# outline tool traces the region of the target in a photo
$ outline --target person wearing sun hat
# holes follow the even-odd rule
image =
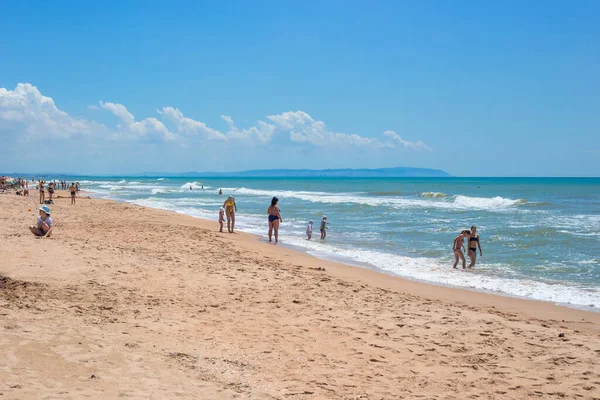
[[[36,225],[30,226],[30,231],[35,235],[39,237],[50,237],[52,232],[53,224],[52,218],[50,216],[51,211],[49,207],[45,205],[40,207]]]

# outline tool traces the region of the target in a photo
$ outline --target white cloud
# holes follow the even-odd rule
[[[420,141],[414,142],[407,141],[403,139],[395,132],[391,130],[384,131],[385,136],[390,138],[392,142],[387,142],[393,147],[399,146],[410,149],[419,150],[431,150],[426,144]]]
[[[110,112],[123,121],[126,125],[130,125],[134,123],[134,116],[130,113],[128,111],[124,105],[116,103],[107,102],[99,101],[100,107]]]
[[[233,119],[230,116],[224,115],[219,116],[225,121],[227,122],[230,127],[234,125]]]
[[[172,121],[176,125],[178,130],[180,133],[195,134],[203,134],[206,138],[216,140],[227,140],[225,135],[217,130],[208,127],[205,123],[185,117],[180,110],[172,107],[164,107],[156,112]]]
[[[127,109],[124,105],[116,103],[105,102],[99,101],[100,107],[112,113],[124,123],[116,126],[124,133],[131,133],[139,137],[148,138],[160,138],[166,141],[176,140],[177,136],[168,130],[168,128],[160,121],[155,118],[147,118],[141,121],[135,122],[134,116]]]
[[[108,111],[119,119],[115,129],[110,129],[104,125],[86,119],[71,116],[57,107],[52,98],[43,96],[34,85],[19,83],[14,90],[0,89],[0,136],[12,136],[31,140],[38,138],[59,138],[66,139],[78,136],[96,136],[100,138],[110,137],[115,140],[158,139],[166,141],[183,140],[182,144],[191,145],[194,137],[225,142],[235,141],[247,145],[264,145],[272,142],[274,136],[279,133],[285,133],[291,142],[322,147],[333,146],[350,146],[374,150],[388,149],[431,150],[422,141],[410,142],[400,137],[396,132],[389,130],[384,132],[385,139],[374,138],[330,131],[323,121],[316,120],[304,111],[291,111],[265,117],[268,122],[260,120],[253,126],[246,128],[238,128],[231,116],[225,115],[219,117],[228,124],[228,130],[223,132],[210,127],[205,123],[185,116],[178,108],[166,107],[156,110],[158,114],[175,125],[178,133],[172,133],[162,121],[152,117],[137,121],[132,113],[123,104],[99,101],[99,106],[95,105],[87,106],[91,110],[102,109]]]
[[[27,139],[44,138],[59,138],[66,139],[80,135],[88,135],[103,126],[83,119],[75,118],[70,116],[56,106],[52,98],[43,96],[35,86],[25,83],[19,83],[14,90],[8,90],[0,87],[0,134],[6,135],[13,134]]]
[[[290,111],[277,115],[271,115],[267,117],[280,130],[289,132],[290,139],[294,142],[301,143],[310,143],[317,146],[338,145],[349,145],[361,147],[368,147],[379,148],[386,147],[380,141],[374,138],[369,138],[354,134],[337,133],[329,131],[323,121],[314,120],[310,115],[302,111],[294,112]]]
[[[215,140],[222,140],[226,141],[230,139],[243,140],[247,140],[252,142],[267,143],[270,141],[275,130],[275,126],[262,121],[258,121],[257,125],[246,129],[237,128],[233,120],[230,116],[224,115],[219,116],[229,125],[229,130],[225,133],[209,127],[205,123],[184,116],[180,110],[172,107],[164,107],[156,111],[171,121],[176,125],[179,132],[183,133],[204,135],[205,138]]]
[[[254,126],[247,129],[240,129],[236,127],[232,118],[227,116],[220,116],[229,123],[230,129],[226,134],[228,138],[237,139],[245,139],[253,142],[257,141],[264,144],[270,142],[275,131],[276,127],[263,121],[258,121],[257,126]]]

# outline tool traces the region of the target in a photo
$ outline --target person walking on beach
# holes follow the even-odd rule
[[[321,236],[320,239],[323,240],[326,238],[326,231],[328,223],[327,220],[327,216],[324,215],[321,222],[320,227]]]
[[[36,225],[30,226],[30,230],[35,236],[42,237],[50,237],[52,232],[53,222],[50,216],[50,210],[48,206],[44,205],[40,207],[39,215],[37,219]]]
[[[45,182],[43,181],[39,181],[38,187],[39,187],[40,204],[43,204],[45,199],[44,186]]]
[[[313,221],[311,220],[308,225],[306,230],[307,240],[311,240],[313,228]]]
[[[470,231],[468,230],[464,230],[454,239],[453,246],[453,250],[455,257],[455,262],[453,266],[456,269],[460,258],[462,262],[462,268],[465,269],[466,267],[466,262],[463,251],[464,245],[464,239],[469,235]]]
[[[71,197],[71,205],[74,205],[76,201],[75,202],[76,196],[76,187],[74,183],[72,183],[69,189]]]
[[[227,225],[229,233],[234,233],[235,221],[235,212],[237,212],[237,206],[235,202],[235,198],[233,196],[229,196],[225,201],[223,205],[223,209],[224,207],[226,211],[227,221]]]
[[[268,217],[268,225],[269,227],[268,232],[269,242],[271,242],[273,233],[275,237],[275,243],[279,242],[278,241],[278,229],[280,224],[282,220],[279,209],[278,202],[278,198],[273,196],[270,206],[267,211]]]
[[[477,226],[473,225],[470,232],[469,239],[469,246],[468,255],[471,261],[468,268],[474,267],[476,263],[477,253],[477,247],[479,248],[480,256],[482,256],[482,251],[480,243],[480,238],[477,232]]]

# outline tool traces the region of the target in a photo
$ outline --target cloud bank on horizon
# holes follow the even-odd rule
[[[156,110],[158,118],[150,117],[139,120],[122,104],[100,100],[97,105],[89,105],[88,109],[96,111],[107,111],[117,119],[116,125],[111,127],[87,118],[73,116],[59,109],[52,98],[41,93],[36,86],[29,83],[19,83],[14,90],[0,88],[0,136],[7,141],[11,140],[26,143],[42,139],[61,141],[84,138],[91,140],[97,139],[131,143],[139,142],[188,146],[195,140],[225,144],[233,141],[253,146],[273,145],[276,137],[281,139],[274,145],[283,146],[287,137],[287,144],[298,146],[311,146],[321,148],[355,148],[376,151],[391,150],[432,151],[423,141],[412,142],[402,138],[395,131],[387,130],[379,137],[367,137],[352,133],[331,132],[323,121],[316,120],[304,111],[291,111],[266,116],[266,121],[260,120],[253,126],[246,128],[237,127],[232,117],[225,115],[220,116],[227,124],[228,130],[222,132],[209,126],[205,123],[185,116],[183,112],[173,106],[166,106]]]

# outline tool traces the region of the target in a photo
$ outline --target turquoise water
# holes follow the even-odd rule
[[[101,196],[214,220],[216,229],[219,208],[228,194],[235,196],[238,207],[237,225],[240,229],[266,237],[267,223],[266,210],[272,196],[279,196],[283,222],[280,233],[282,244],[292,245],[320,257],[337,259],[412,279],[580,306],[600,307],[600,178],[428,178],[368,179],[320,178],[304,179],[254,179],[126,178],[77,177],[84,189],[93,191]],[[452,241],[459,231],[474,225],[478,226],[484,254],[473,271],[453,270]],[[328,216],[330,227],[325,243],[318,240],[318,226],[323,214]],[[310,219],[315,221],[315,240],[305,241],[304,231]],[[219,188],[223,188],[223,196],[218,195]]]

